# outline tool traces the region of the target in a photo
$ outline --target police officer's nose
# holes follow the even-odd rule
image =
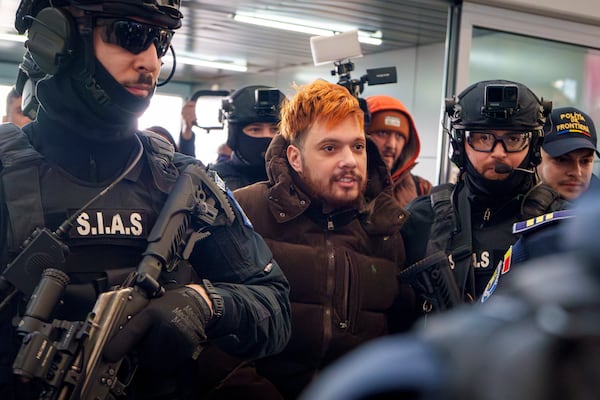
[[[491,153],[493,156],[500,157],[506,157],[506,152],[503,143],[499,140],[494,143]]]
[[[155,45],[151,45],[145,50],[135,55],[134,64],[135,69],[141,72],[148,72],[152,73],[158,70],[161,66],[161,62],[157,55],[157,53]]]

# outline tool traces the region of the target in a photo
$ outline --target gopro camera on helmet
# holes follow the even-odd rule
[[[489,85],[485,86],[484,104],[481,108],[481,113],[489,118],[504,119],[509,119],[518,108],[518,96],[519,92],[517,86],[512,84],[508,84],[506,85]]]
[[[232,93],[230,96],[223,99],[221,109],[219,113],[219,119],[222,123],[226,120],[229,124],[247,124],[253,122],[277,122],[279,119],[280,105],[285,96],[279,89],[265,86],[254,85],[242,88]]]
[[[445,100],[445,110],[449,118],[449,128],[444,130],[449,134],[451,146],[451,159],[460,169],[465,167],[464,143],[466,130],[507,130],[521,132],[531,132],[531,140],[528,159],[529,167],[536,166],[541,160],[541,144],[544,133],[544,125],[549,114],[552,109],[552,102],[541,99],[526,86],[518,82],[503,80],[478,81],[466,88],[459,95]]]
[[[243,133],[243,129],[247,124],[262,122],[275,124],[279,122],[279,115],[282,103],[285,99],[285,94],[276,88],[262,85],[251,85],[239,89],[235,91],[227,97],[222,99],[221,109],[219,111],[219,122],[223,124],[227,121],[227,128],[228,136],[227,143],[229,147],[241,157],[248,161],[251,157],[251,154],[246,154],[244,158],[244,152],[255,154],[260,152],[251,150],[252,145],[247,143],[243,145],[239,144],[242,140],[246,141],[251,140]],[[257,142],[259,138],[253,138],[253,141]],[[264,163],[262,156],[259,162]]]
[[[278,89],[272,88],[259,88],[255,90],[255,106],[256,112],[258,116],[270,116],[274,118],[278,118],[279,105],[281,101],[281,93]]]

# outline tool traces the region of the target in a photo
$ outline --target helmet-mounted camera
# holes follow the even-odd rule
[[[542,129],[552,107],[552,103],[539,98],[528,88],[520,83],[502,80],[476,82],[464,90],[458,96],[446,100],[446,112],[450,118],[452,129],[494,129],[517,130],[524,129],[531,130]]]
[[[478,82],[469,86],[458,95],[445,101],[445,111],[449,118],[449,128],[445,130],[449,135],[452,147],[451,160],[460,168],[464,168],[466,164],[464,151],[465,131],[472,130],[501,130],[521,132],[531,132],[530,154],[529,161],[531,167],[539,164],[541,158],[540,153],[541,142],[544,135],[544,125],[552,109],[552,102],[540,99],[526,86],[517,82],[502,80],[491,80]]]
[[[510,84],[506,85],[499,85],[493,84],[485,86],[484,104],[481,108],[481,114],[490,118],[501,119],[507,119],[511,117],[514,112],[518,110],[518,86]]]
[[[222,100],[222,106],[219,115],[220,122],[226,121],[230,124],[247,124],[253,122],[278,122],[281,102],[285,99],[285,95],[278,89],[264,86],[248,86],[235,91],[232,95]]]
[[[264,89],[260,88],[255,90],[255,105],[254,107],[258,116],[266,116],[278,119],[279,117],[279,106],[281,102],[281,93],[278,89],[270,88]]]

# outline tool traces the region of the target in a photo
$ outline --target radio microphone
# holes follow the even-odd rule
[[[521,168],[513,168],[510,166],[506,164],[496,164],[494,167],[494,171],[497,173],[501,174],[505,174],[510,173],[514,171],[518,171],[533,174],[534,172],[535,171]]]

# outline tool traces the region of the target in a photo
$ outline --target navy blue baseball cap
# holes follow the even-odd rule
[[[550,119],[552,124],[550,132],[546,133],[542,145],[542,149],[552,157],[557,157],[578,149],[592,149],[600,156],[597,147],[597,138],[594,124],[590,116],[578,109],[573,107],[562,107],[552,110]]]

